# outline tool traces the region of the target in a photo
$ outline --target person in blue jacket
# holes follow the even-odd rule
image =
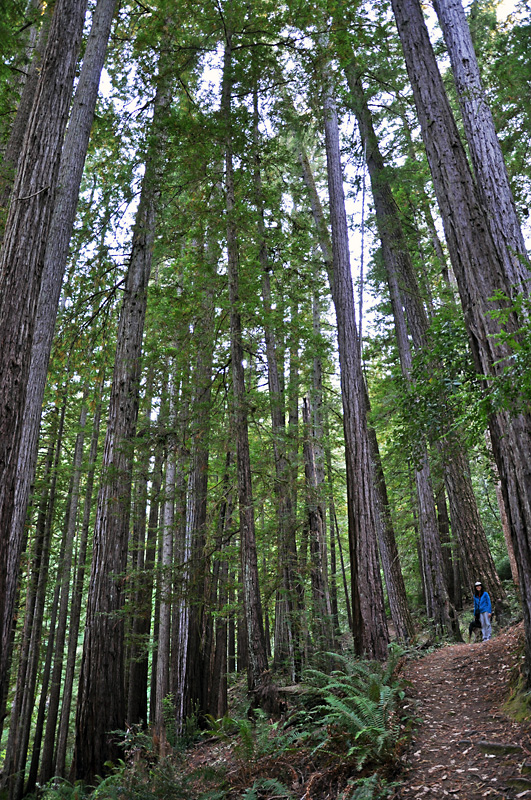
[[[492,630],[491,627],[492,607],[490,597],[487,591],[484,590],[480,581],[475,582],[474,607],[474,612],[476,616],[479,613],[483,641],[488,641],[491,637]]]

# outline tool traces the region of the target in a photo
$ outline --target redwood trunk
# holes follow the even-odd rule
[[[268,683],[268,668],[259,585],[249,446],[245,383],[244,378],[242,333],[239,286],[239,275],[237,231],[235,217],[235,198],[233,166],[231,121],[232,67],[232,34],[227,30],[226,36],[221,107],[226,128],[225,153],[225,182],[226,196],[228,271],[231,327],[231,350],[234,414],[234,428],[236,441],[242,580],[242,587],[247,637],[249,668],[249,690],[254,692],[259,704],[262,691]]]
[[[511,297],[514,288],[504,266],[503,258],[498,254],[485,217],[449,105],[418,0],[393,0],[393,6],[414,95],[425,146],[442,217],[451,260],[458,284],[465,320],[477,371],[483,375],[499,376],[513,355],[510,346],[499,341],[500,324],[489,313],[500,306],[500,301],[490,301],[498,293]],[[513,416],[508,411],[493,410],[490,420],[491,440],[501,480],[519,572],[524,615],[527,682],[531,679],[531,417],[516,409]],[[517,334],[521,322],[511,312],[506,327],[508,331]]]
[[[19,552],[8,574],[8,562],[12,551],[19,544],[10,542],[11,525],[14,512],[15,489],[35,318],[43,267],[45,247],[56,189],[60,155],[72,94],[74,77],[85,14],[86,0],[58,0],[55,7],[32,110],[26,131],[5,228],[5,235],[0,257],[0,339],[2,346],[0,361],[0,681],[0,698],[3,693],[9,654],[13,607],[18,575]]]
[[[514,291],[529,294],[529,260],[518,217],[501,148],[483,86],[470,32],[461,0],[432,0],[441,26],[450,59],[465,132],[480,198],[484,206],[491,233]]]
[[[77,651],[81,609],[83,597],[83,589],[86,566],[87,545],[93,496],[94,477],[96,465],[101,417],[101,392],[103,381],[103,376],[99,382],[96,409],[94,416],[89,457],[88,472],[85,487],[85,495],[83,517],[79,549],[77,559],[77,571],[72,593],[67,661],[64,680],[61,713],[57,740],[55,774],[64,778],[68,735],[70,728],[70,715]]]
[[[349,246],[339,142],[339,132],[336,107],[329,91],[324,104],[328,181],[332,230],[333,274],[332,295],[336,311],[341,378],[347,476],[347,491],[352,582],[354,639],[356,653],[370,658],[385,659],[387,655],[388,635],[377,549],[378,515],[378,507],[374,483],[374,474],[367,425],[367,409],[355,315],[354,298],[350,265]]]
[[[385,482],[375,431],[368,427],[372,461],[375,472],[375,485],[378,502],[380,524],[378,528],[378,540],[392,617],[398,638],[408,640],[414,633],[413,622],[409,611],[405,589],[389,507]],[[299,147],[299,159],[308,191],[314,220],[318,234],[321,249],[329,275],[330,284],[333,285],[332,250],[322,208],[315,184],[310,164],[304,150]],[[365,389],[365,399],[368,407],[368,395]],[[349,624],[353,620],[349,614]]]
[[[155,233],[156,206],[159,194],[156,172],[158,161],[155,149],[159,144],[152,141],[135,223],[131,256],[126,278],[124,296],[120,316],[108,423],[103,455],[102,480],[97,506],[92,568],[89,591],[84,646],[79,689],[73,773],[76,777],[90,783],[97,774],[104,774],[106,761],[119,759],[123,753],[108,732],[123,729],[125,724],[124,669],[124,621],[121,612],[125,596],[125,587],[122,577],[127,564],[133,452],[137,421],[142,341]],[[155,100],[153,128],[157,132],[165,113],[166,99],[165,90],[158,88]]]
[[[423,304],[420,290],[403,230],[399,210],[394,199],[376,137],[371,114],[362,86],[359,72],[353,59],[348,66],[346,72],[361,136],[364,146],[376,211],[377,224],[388,281],[398,284],[392,301],[395,318],[402,315],[405,308],[409,331],[415,348],[425,350],[430,347],[427,315]],[[448,494],[453,533],[457,538],[466,572],[466,581],[471,595],[473,591],[474,575],[485,581],[485,585],[498,597],[505,595],[497,575],[480,518],[474,493],[466,451],[451,419],[443,422],[443,436],[437,444],[442,456],[446,489]],[[411,357],[403,352],[405,348],[410,349],[404,332],[401,359],[409,362]],[[410,366],[405,366],[406,372],[410,373]],[[445,405],[443,397],[440,405]]]

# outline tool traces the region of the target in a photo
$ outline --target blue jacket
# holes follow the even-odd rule
[[[487,591],[483,591],[480,596],[474,594],[474,613],[492,613],[492,609],[490,597]]]

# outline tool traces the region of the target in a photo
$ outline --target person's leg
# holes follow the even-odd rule
[[[492,627],[491,629],[490,615],[487,611],[480,614],[480,619],[482,631],[482,635],[483,641],[488,641],[491,637]]]

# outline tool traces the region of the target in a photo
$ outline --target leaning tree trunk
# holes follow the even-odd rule
[[[61,150],[73,88],[73,83],[85,14],[86,0],[58,0],[55,7],[32,110],[26,131],[5,228],[5,235],[0,257],[0,340],[2,344],[0,360],[0,686],[1,698],[8,664],[13,605],[18,576],[18,559],[8,575],[7,566],[13,546],[9,539],[14,509],[15,489],[35,318],[44,260],[44,252],[55,195]]]
[[[270,690],[268,667],[259,584],[248,433],[248,425],[244,376],[241,313],[240,309],[238,249],[237,232],[235,217],[235,198],[232,145],[231,114],[232,74],[232,33],[226,31],[221,107],[225,128],[225,181],[226,197],[228,272],[230,307],[231,347],[235,437],[236,441],[243,601],[247,632],[249,688],[257,704],[267,707],[273,694]]]
[[[427,350],[430,346],[428,320],[403,229],[399,211],[386,174],[385,165],[379,148],[370,110],[362,87],[359,69],[354,59],[346,66],[346,74],[351,94],[353,109],[357,119],[364,148],[375,206],[378,231],[388,280],[396,283],[398,292],[392,301],[395,318],[402,315],[405,307],[408,326],[414,346],[417,350]],[[438,443],[443,462],[445,484],[449,498],[452,530],[457,539],[466,571],[468,590],[473,591],[474,576],[479,576],[497,598],[505,594],[497,575],[475,499],[466,450],[451,418],[444,421],[444,436]],[[410,355],[402,353],[400,360],[410,362]],[[410,348],[406,338],[402,348]]]
[[[324,104],[327,168],[332,231],[333,277],[332,293],[337,321],[347,476],[347,492],[352,580],[354,640],[356,653],[371,658],[384,659],[387,655],[388,635],[377,548],[377,535],[380,522],[374,480],[374,473],[367,424],[367,411],[364,380],[361,365],[361,356],[356,324],[341,163],[337,111],[331,92],[327,90]]]
[[[423,137],[445,230],[450,255],[457,280],[468,334],[477,370],[481,375],[502,377],[513,353],[509,344],[500,340],[501,325],[491,312],[504,308],[503,301],[491,299],[498,295],[512,297],[511,275],[505,271],[503,258],[498,253],[482,208],[444,88],[418,0],[393,0],[393,6],[417,109]],[[494,454],[499,470],[519,572],[524,615],[527,682],[531,686],[531,468],[531,417],[516,407],[513,414],[493,408],[489,423]],[[520,321],[511,310],[507,315],[506,330],[518,338]]]
[[[490,109],[485,94],[470,32],[461,0],[432,0],[441,26],[450,59],[465,132],[480,198],[484,206],[491,233],[503,263],[505,272],[515,292],[523,292],[528,296],[530,287],[529,260],[517,213],[506,167]]]
[[[422,564],[427,615],[442,633],[460,640],[459,626],[455,610],[451,604],[445,577],[445,567],[439,532],[438,523],[427,448],[425,441],[420,440],[417,446],[415,474],[418,502],[420,538],[422,550]],[[383,236],[382,246],[390,293],[399,353],[403,375],[408,386],[412,388],[411,374],[412,366],[412,359],[405,318],[402,306],[397,276],[393,265],[392,252],[389,252],[387,237]]]
[[[108,424],[103,456],[102,481],[97,505],[92,568],[89,591],[84,645],[79,689],[73,773],[77,778],[90,782],[105,771],[105,761],[121,758],[122,752],[107,732],[123,729],[125,723],[123,614],[121,614],[126,588],[121,577],[126,567],[130,509],[133,450],[137,421],[142,341],[154,242],[156,209],[159,193],[157,170],[161,154],[160,139],[155,142],[155,132],[159,131],[164,120],[167,100],[167,88],[160,85],[156,93],[152,136],[133,235],[133,242],[119,324]]]

